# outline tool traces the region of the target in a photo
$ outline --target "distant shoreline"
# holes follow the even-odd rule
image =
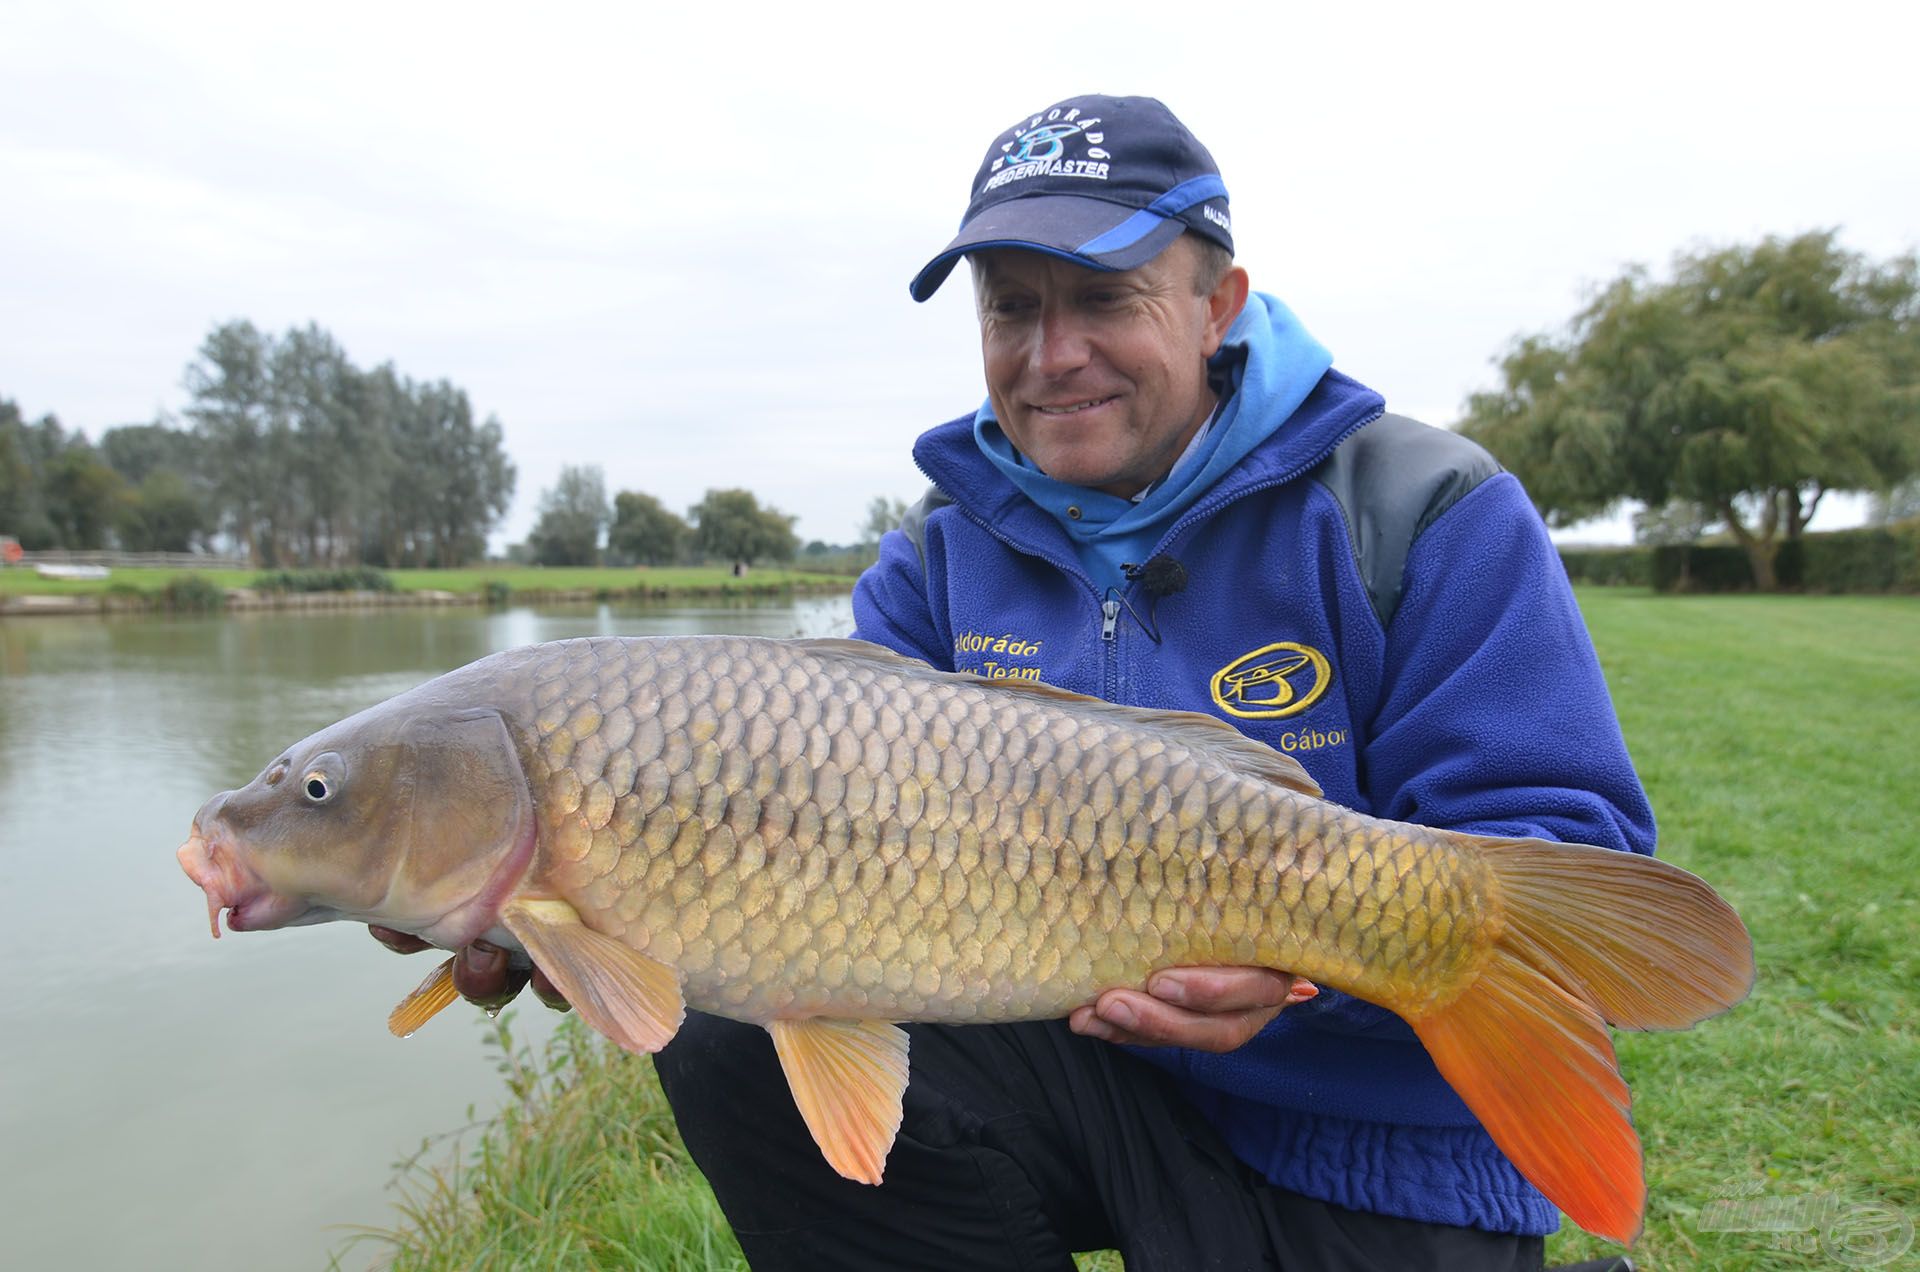
[[[637,602],[846,594],[853,587],[854,577],[769,569],[739,577],[722,568],[648,571],[635,569],[391,571],[393,590],[288,592],[239,585],[231,576],[257,574],[251,571],[116,570],[109,579],[52,583],[17,571],[0,572],[0,619],[46,616],[105,616],[198,613],[320,612],[360,609],[439,607],[480,607],[615,601]],[[167,584],[182,578],[196,581],[202,604],[182,604],[168,599]]]

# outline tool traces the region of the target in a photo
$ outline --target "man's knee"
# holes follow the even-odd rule
[[[689,1012],[673,1041],[653,1058],[662,1086],[677,1117],[719,1115],[752,1101],[754,1092],[766,1089],[769,1084],[783,1096],[787,1091],[767,1032],[759,1027],[699,1012]]]
[[[689,1012],[674,1040],[653,1058],[660,1082],[685,1145],[725,1203],[733,1190],[754,1178],[772,1162],[811,1165],[820,1155],[795,1107],[768,1033],[763,1028],[699,1012]]]

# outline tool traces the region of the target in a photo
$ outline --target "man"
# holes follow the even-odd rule
[[[964,256],[976,291],[988,402],[919,438],[914,456],[935,485],[855,590],[857,634],[942,667],[1031,680],[1148,707],[1210,711],[1302,762],[1330,798],[1368,813],[1484,834],[1538,836],[1649,852],[1654,828],[1563,573],[1525,494],[1483,452],[1456,436],[1386,414],[1381,397],[1343,374],[1293,315],[1234,266],[1226,189],[1209,153],[1153,99],[1080,96],[1023,118],[989,147],[959,234],[912,282],[924,301]],[[656,1062],[685,1137],[755,1267],[1071,1268],[1070,1251],[1117,1246],[1132,1268],[1537,1268],[1558,1214],[1508,1163],[1440,1076],[1408,1027],[1386,1011],[1271,969],[1169,969],[1139,989],[1113,989],[1063,1022],[956,1028],[914,1026],[904,1121],[879,1188],[848,1182],[827,1167],[795,1112],[763,1029],[695,1015]],[[499,989],[469,968],[463,989]]]

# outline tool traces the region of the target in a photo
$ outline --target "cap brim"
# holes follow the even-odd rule
[[[1161,253],[1186,227],[1183,221],[1102,200],[1065,195],[1035,195],[1006,201],[985,210],[963,226],[961,232],[913,278],[909,291],[916,301],[926,301],[946,279],[960,258],[970,252],[998,248],[1037,251],[1094,269],[1116,271],[1138,268]]]

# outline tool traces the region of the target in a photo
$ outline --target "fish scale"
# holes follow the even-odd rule
[[[540,809],[547,886],[573,903],[590,925],[681,971],[689,1005],[758,1019],[787,1014],[985,1021],[1056,1015],[1172,962],[1283,966],[1303,976],[1345,979],[1369,998],[1415,1002],[1433,974],[1467,974],[1486,937],[1470,929],[1435,945],[1405,932],[1408,915],[1484,910],[1470,863],[1442,850],[1437,837],[1375,832],[1365,817],[1240,773],[1182,740],[1107,726],[1107,703],[1037,697],[1013,707],[1002,690],[980,682],[935,679],[781,643],[726,639],[570,642],[524,667],[533,784],[547,793]],[[839,953],[796,966],[793,952],[818,947]],[[907,932],[923,935],[903,960]]]
[[[1579,845],[1474,836],[1372,818],[1325,801],[1302,767],[1210,716],[1122,707],[1040,685],[943,672],[861,641],[588,638],[509,651],[459,669],[298,742],[244,788],[212,797],[178,858],[232,931],[342,918],[385,924],[453,949],[483,936],[526,953],[595,1028],[634,1052],[669,1045],[689,1005],[765,1025],[803,1118],[831,1166],[849,1178],[877,1184],[902,1117],[909,1037],[891,1021],[986,1022],[1056,1017],[1168,967],[1217,965],[1279,968],[1398,1012],[1513,1164],[1585,1228],[1630,1241],[1645,1211],[1641,1153],[1605,1026],[1681,1029],[1740,1000],[1753,980],[1751,944],[1736,914],[1701,881],[1661,861]],[[449,960],[388,1017],[395,1033],[407,1034],[454,999]]]

